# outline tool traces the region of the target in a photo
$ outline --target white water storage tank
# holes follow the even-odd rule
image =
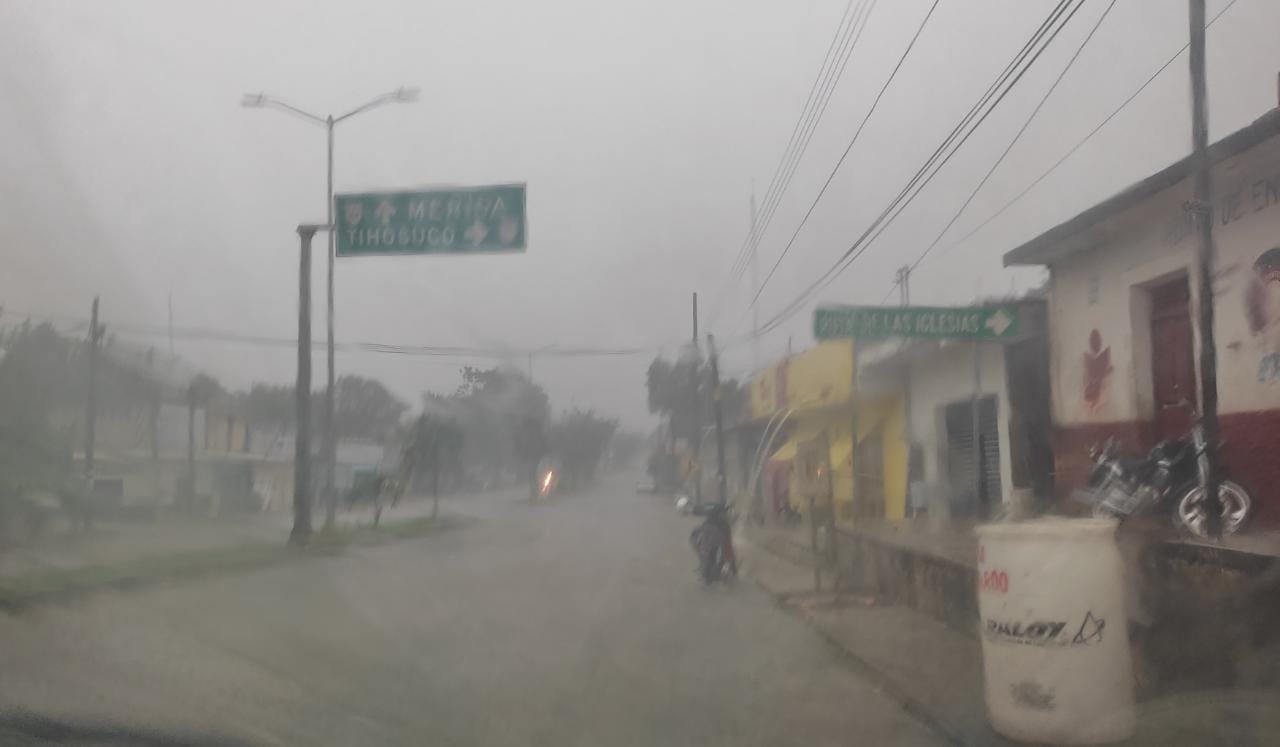
[[[1122,740],[1132,735],[1135,728],[1133,681],[1123,587],[1125,573],[1115,539],[1115,520],[1048,518],[1022,522],[978,526],[978,592],[987,707],[991,724],[998,732],[1017,740],[1065,744],[1095,744]]]

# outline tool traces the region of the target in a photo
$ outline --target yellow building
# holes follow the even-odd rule
[[[779,444],[768,459],[775,464],[794,460],[798,444],[824,435],[828,445],[833,497],[837,519],[848,524],[865,519],[900,519],[905,516],[907,483],[907,448],[904,432],[904,412],[902,394],[877,392],[875,396],[860,396],[855,379],[855,346],[851,340],[828,341],[777,362],[760,372],[752,381],[751,398],[752,417],[755,421],[781,423]],[[790,501],[795,509],[804,510],[793,470],[790,480]]]

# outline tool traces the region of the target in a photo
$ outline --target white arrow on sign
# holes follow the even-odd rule
[[[1002,335],[1009,327],[1013,321],[1006,315],[1002,309],[997,309],[985,322],[985,326],[993,331],[996,336]]]
[[[375,210],[375,214],[384,226],[389,224],[391,219],[396,213],[395,207],[388,201],[384,200],[378,206]]]
[[[487,226],[478,219],[465,231],[464,236],[475,246],[483,242],[489,232]]]

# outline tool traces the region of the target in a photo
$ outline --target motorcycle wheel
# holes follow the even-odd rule
[[[1222,504],[1222,515],[1221,528],[1224,535],[1234,534],[1245,524],[1252,510],[1252,499],[1248,491],[1238,484],[1230,480],[1222,480],[1219,485],[1219,498]],[[1193,485],[1180,496],[1175,504],[1174,519],[1175,525],[1186,529],[1198,538],[1208,536],[1205,525],[1206,515],[1204,508],[1204,491],[1202,486]]]
[[[695,547],[698,556],[700,576],[704,584],[710,585],[719,579],[721,567],[723,563],[721,552],[721,540],[719,530],[713,526],[699,527],[695,541]]]
[[[1122,515],[1106,506],[1103,502],[1099,502],[1092,505],[1091,513],[1094,518],[1117,519],[1125,518]]]

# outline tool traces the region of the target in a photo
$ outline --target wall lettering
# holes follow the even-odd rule
[[[1246,179],[1238,183],[1233,191],[1221,191],[1214,207],[1214,218],[1218,225],[1225,226],[1280,204],[1280,171],[1269,175]],[[1180,242],[1192,234],[1195,228],[1194,215],[1180,209],[1178,215],[1168,221],[1164,233],[1165,242],[1172,245]]]

